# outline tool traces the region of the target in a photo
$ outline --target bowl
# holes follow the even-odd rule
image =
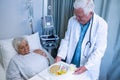
[[[49,72],[54,75],[58,76],[66,74],[68,70],[68,66],[61,64],[54,64],[56,65],[52,65],[49,69]]]

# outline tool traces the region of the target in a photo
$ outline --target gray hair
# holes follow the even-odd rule
[[[27,41],[25,42],[28,43],[27,39],[24,37],[16,37],[18,38],[14,38],[12,43],[14,48],[15,48],[16,51],[18,51],[18,47],[23,41]]]
[[[81,9],[83,9],[85,14],[87,15],[91,12],[94,12],[94,4],[93,0],[77,0],[73,3],[75,4],[73,5],[75,9],[83,8]]]

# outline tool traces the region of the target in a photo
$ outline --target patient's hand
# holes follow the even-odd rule
[[[32,51],[39,54],[45,57],[47,57],[46,53],[39,49],[35,49],[37,50]]]
[[[49,63],[50,66],[50,61],[46,54],[46,53],[39,49],[35,49],[37,50],[32,51],[39,54],[47,58],[47,59]]]

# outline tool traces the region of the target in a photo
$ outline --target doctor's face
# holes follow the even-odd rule
[[[80,23],[84,25],[85,24],[90,20],[92,16],[92,12],[91,12],[87,15],[85,14],[83,9],[81,8],[77,9],[74,9],[74,13],[76,17],[76,18],[78,21]]]
[[[18,46],[18,53],[24,55],[29,53],[29,46],[27,41],[23,40]]]

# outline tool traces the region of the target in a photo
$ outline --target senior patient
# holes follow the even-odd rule
[[[49,58],[48,60],[47,56],[42,50],[38,49],[31,51],[30,52],[28,41],[23,37],[18,37],[20,38],[15,38],[13,41],[13,46],[18,53],[18,54],[15,55],[11,60],[8,66],[7,72],[6,76],[7,80],[26,80],[30,78],[36,74],[43,70],[49,66]]]

